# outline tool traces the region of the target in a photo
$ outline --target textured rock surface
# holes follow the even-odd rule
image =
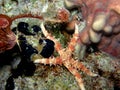
[[[37,68],[33,76],[25,77],[27,76],[19,76],[19,77],[14,79],[15,89],[16,90],[80,90],[78,85],[71,73],[64,67],[62,66],[47,66],[39,64],[40,65],[36,65],[37,67]],[[81,61],[86,66],[99,75],[98,77],[91,77],[87,75],[80,71],[82,78],[83,78],[86,90],[114,90],[114,87],[120,88],[120,61],[102,52],[100,53],[96,52],[98,53],[93,53],[89,55]],[[52,14],[56,13],[57,9],[61,7],[63,7],[63,1],[61,0],[54,0],[50,2],[48,2],[48,0],[39,0],[19,0],[18,2],[14,2],[10,0],[0,0],[0,5],[4,5],[0,7],[0,13],[6,14],[10,16],[12,16],[16,15],[20,13],[32,12],[33,13],[43,13],[41,14],[48,18],[51,18],[56,17]],[[0,88],[1,90],[5,90],[5,86],[7,78],[11,75],[11,65],[7,66],[0,67],[0,80],[1,78],[0,84]],[[11,28],[15,26],[19,20],[17,21],[16,21],[12,24]],[[34,22],[30,22],[30,24],[37,23],[39,22],[36,20],[31,20]],[[103,48],[104,47],[103,43],[101,46],[100,44],[100,48]],[[22,19],[19,21],[25,20],[29,22],[29,20],[23,19]],[[118,35],[113,35],[115,36],[118,41],[117,36]],[[106,39],[102,41],[106,41],[105,40],[109,41],[110,40]],[[103,39],[105,38],[103,37],[102,37]],[[1,56],[0,59],[1,61]],[[76,1],[78,0],[74,0]]]
[[[15,90],[80,90],[78,85],[77,84],[77,83],[72,75],[65,67],[61,66],[51,66],[47,65],[47,66],[39,64],[40,65],[36,65],[37,67],[37,68],[33,76],[25,77],[27,76],[19,76],[18,78],[14,79],[15,86]],[[98,73],[99,76],[97,77],[91,77],[87,75],[80,71],[81,74],[83,79],[84,79],[84,82],[86,90],[114,90],[114,84],[119,84],[120,80],[120,72],[119,70],[120,66],[120,62],[119,62],[113,58],[108,55],[101,53],[92,53],[86,58],[81,62],[86,66],[90,69],[90,70],[95,72]],[[0,68],[0,76],[1,80],[0,84],[0,88],[3,90],[5,89],[6,80],[10,75],[10,66],[5,66],[2,68]]]

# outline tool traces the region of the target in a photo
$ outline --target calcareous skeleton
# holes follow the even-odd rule
[[[58,40],[54,38],[51,34],[48,33],[43,24],[42,22],[41,27],[42,31],[46,38],[50,39],[50,40],[54,41],[55,45],[55,47],[56,51],[60,54],[59,55],[58,57],[52,57],[45,59],[47,58],[39,59],[39,58],[35,60],[34,59],[34,63],[39,63],[43,64],[47,65],[45,64],[56,65],[63,65],[75,76],[76,82],[77,80],[79,87],[80,85],[81,90],[85,90],[85,89],[82,78],[78,71],[79,70],[81,70],[91,76],[97,76],[97,74],[92,73],[90,70],[85,67],[82,63],[77,60],[75,60],[72,56],[76,43],[78,39],[79,34],[78,33],[78,27],[76,23],[75,28],[75,34],[74,32],[73,36],[70,41],[68,45],[68,47],[64,48],[61,47],[61,45]]]

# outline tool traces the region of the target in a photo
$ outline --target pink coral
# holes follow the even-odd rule
[[[96,43],[100,44],[98,46],[99,49],[109,53],[114,56],[119,57],[120,53],[120,40],[119,42],[120,34],[120,5],[120,0],[65,0],[65,5],[70,7],[77,7],[81,9],[83,17],[86,21],[86,25],[84,29],[80,34],[79,44],[80,52],[85,52],[81,50],[86,50],[80,48],[84,48],[88,45],[92,43]]]

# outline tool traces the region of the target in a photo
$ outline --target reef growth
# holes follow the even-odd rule
[[[84,20],[86,21],[86,25],[84,29],[80,32],[79,47],[80,49],[79,53],[81,53],[82,53],[82,58],[84,55],[84,53],[81,52],[85,52],[87,46],[91,44],[91,43],[95,43],[99,49],[108,53],[119,58],[120,58],[120,39],[119,41],[120,35],[120,5],[119,7],[120,1],[118,0],[65,0],[65,2],[66,8],[70,10],[74,8],[79,8],[82,12],[81,11]],[[85,48],[85,49],[81,49],[81,48]],[[81,58],[81,54],[80,55]]]

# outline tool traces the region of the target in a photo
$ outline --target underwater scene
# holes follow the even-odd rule
[[[0,0],[0,90],[120,90],[120,0]]]

